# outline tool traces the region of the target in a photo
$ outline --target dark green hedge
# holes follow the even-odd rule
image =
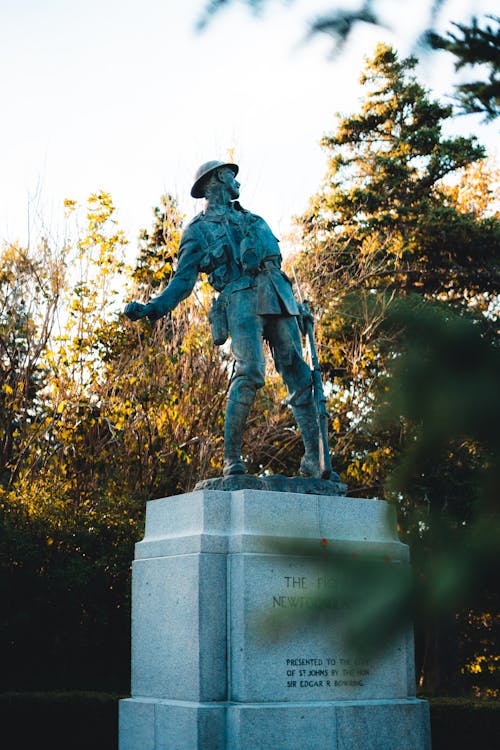
[[[480,750],[486,750],[497,746],[500,736],[500,701],[484,701],[454,698],[435,698],[430,700],[431,706],[431,721],[432,743],[433,750]]]
[[[78,750],[116,750],[118,743],[118,704],[119,696],[99,693],[81,692],[54,692],[18,693],[0,693],[0,746],[6,750]]]
[[[116,750],[118,743],[118,695],[83,692],[41,692],[36,693],[0,693],[0,727],[1,747],[9,750]],[[500,735],[500,703],[492,701],[476,701],[452,698],[431,699],[432,750],[468,750],[472,747],[481,750],[495,747]]]

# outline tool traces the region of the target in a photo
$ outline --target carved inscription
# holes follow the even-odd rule
[[[370,672],[368,660],[361,658],[329,657],[321,657],[317,658],[286,658],[286,688],[327,688],[350,687],[362,687]]]
[[[272,608],[301,608],[314,606],[316,594],[328,590],[332,592],[329,602],[329,608],[334,609],[346,608],[347,604],[334,595],[335,590],[334,579],[328,576],[283,576],[284,588],[284,592],[272,596]]]
[[[355,657],[315,655],[316,656],[292,657],[286,658],[284,665],[284,677],[286,688],[294,689],[337,688],[354,688],[363,687],[370,674],[370,666],[367,658]],[[348,604],[335,597],[335,582],[332,577],[324,576],[287,575],[282,578],[282,592],[272,596],[272,608],[296,609],[314,606],[317,594],[331,591],[330,608],[335,609],[345,608]]]

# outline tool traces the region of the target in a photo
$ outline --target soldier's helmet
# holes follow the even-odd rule
[[[194,198],[201,198],[205,197],[205,188],[206,178],[217,169],[224,167],[228,167],[233,171],[235,176],[236,176],[239,170],[238,164],[230,163],[226,163],[216,160],[212,160],[201,165],[196,172],[195,177],[195,181],[191,190],[191,196]]]

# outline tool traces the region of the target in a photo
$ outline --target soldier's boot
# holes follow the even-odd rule
[[[300,472],[304,475],[314,477],[321,477],[320,460],[319,429],[317,413],[316,407],[312,397],[307,403],[299,406],[292,406],[292,410],[300,430],[305,452],[300,464]]]
[[[223,475],[228,476],[238,474],[244,474],[246,470],[245,466],[241,458],[241,450],[243,435],[251,404],[228,399],[226,406],[224,433],[224,456]]]

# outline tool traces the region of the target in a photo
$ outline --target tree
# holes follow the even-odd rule
[[[114,209],[110,197],[103,193],[90,196],[87,214],[87,234],[52,255],[42,246],[34,262],[24,253],[18,255],[11,310],[22,314],[15,320],[17,360],[32,377],[33,387],[22,389],[30,398],[9,466],[9,476],[0,493],[2,552],[0,574],[7,603],[2,624],[2,656],[4,683],[12,687],[74,686],[105,679],[107,670],[123,683],[129,668],[121,666],[128,649],[127,630],[119,616],[126,611],[128,566],[132,547],[130,514],[124,515],[119,500],[114,507],[103,489],[101,497],[90,489],[92,475],[83,470],[103,445],[103,431],[96,417],[98,406],[91,393],[99,377],[99,359],[103,349],[98,333],[106,317],[109,300],[113,298],[113,272],[121,268],[116,252],[123,244],[123,237],[108,220]],[[114,648],[109,649],[105,634],[108,628],[115,631]],[[75,203],[67,200],[66,207],[71,213]],[[21,309],[15,294],[25,299]],[[72,659],[77,644],[78,657]]]
[[[458,23],[453,24],[459,33],[449,32],[444,36],[431,32],[427,35],[431,48],[445,50],[453,54],[456,58],[455,67],[457,71],[465,67],[481,65],[489,69],[489,75],[485,81],[483,75],[474,81],[457,85],[457,98],[464,113],[481,113],[485,115],[485,120],[490,121],[500,115],[500,17],[486,16],[492,23],[480,28],[478,20],[474,18],[471,26]]]
[[[227,363],[210,344],[208,326],[205,317],[206,299],[203,287],[172,316],[152,327],[148,322],[138,329],[130,326],[114,303],[126,269],[121,258],[125,239],[114,223],[114,207],[109,195],[103,193],[90,197],[87,215],[87,231],[76,242],[78,268],[82,271],[68,298],[69,319],[53,357],[53,392],[59,418],[53,438],[56,447],[52,461],[59,464],[56,474],[67,478],[69,492],[95,514],[109,512],[122,502],[122,511],[136,519],[145,501],[150,497],[191,489],[199,474],[217,469],[221,444],[221,405],[227,385]],[[171,275],[182,222],[174,200],[166,195],[155,212],[153,232],[141,232],[138,262],[127,273],[132,294],[148,295]]]
[[[407,449],[418,441],[418,413],[383,422],[374,418],[381,403],[394,396],[394,365],[405,360],[412,339],[406,335],[410,323],[392,313],[404,297],[440,303],[460,316],[475,314],[475,330],[492,347],[497,338],[500,236],[500,219],[488,194],[488,184],[493,177],[484,164],[484,150],[472,139],[443,137],[442,127],[452,110],[432,100],[412,74],[416,59],[400,60],[392,48],[379,45],[362,78],[367,94],[360,113],[340,119],[336,132],[324,137],[322,143],[329,155],[328,170],[322,191],[312,198],[308,212],[299,221],[305,250],[296,259],[306,280],[320,321],[318,332],[324,369],[331,386],[331,405],[337,468],[341,468],[353,494],[382,495],[398,504],[401,533],[414,543],[414,558],[425,560],[444,519],[452,530],[476,515],[478,478],[488,460],[477,440],[465,440],[461,432],[447,438],[403,488],[389,485],[387,480]],[[443,685],[445,669],[457,671],[451,655],[441,674],[434,674],[434,686]],[[439,628],[440,642],[453,642],[447,630],[449,623]],[[421,642],[425,643],[436,637],[436,629]],[[425,370],[432,382],[432,369]]]
[[[446,183],[485,155],[474,139],[442,137],[442,124],[451,114],[451,109],[431,100],[412,74],[416,61],[413,57],[400,61],[393,49],[380,44],[361,79],[368,92],[360,113],[340,120],[336,133],[323,137],[322,144],[329,155],[329,169],[322,192],[312,198],[308,212],[300,220],[305,251],[299,261],[309,282],[318,313],[324,365],[334,385],[336,420],[336,443],[342,465],[359,490],[380,491],[388,459],[393,458],[398,439],[394,436],[373,449],[373,435],[369,435],[365,450],[359,452],[359,441],[377,394],[385,389],[385,363],[391,356],[395,332],[380,331],[386,308],[395,295],[413,292],[459,305],[474,304],[481,309],[487,309],[498,288],[499,219],[486,213],[460,210],[457,193]],[[373,451],[365,452],[370,443]]]
[[[348,39],[358,24],[362,23],[377,26],[386,26],[381,0],[363,0],[359,8],[353,9],[346,7],[346,3],[333,0],[331,10],[326,10],[318,17],[311,19],[310,24],[310,34],[325,33],[332,37],[337,48],[341,48]],[[207,0],[204,10],[198,22],[198,26],[202,29],[206,27],[212,17],[218,12],[230,5],[235,0]],[[425,12],[430,24],[433,22],[442,6],[446,4],[446,0],[432,0],[429,9]],[[246,4],[256,13],[261,12],[265,5],[269,4],[269,0],[246,0]]]
[[[498,587],[494,571],[498,566],[500,464],[497,425],[500,412],[500,402],[497,385],[500,372],[500,339],[480,317],[451,309],[448,304],[436,304],[417,298],[402,298],[389,311],[385,325],[396,325],[402,330],[398,354],[390,364],[390,384],[379,409],[378,419],[385,422],[404,423],[407,433],[397,465],[388,478],[388,486],[400,499],[402,529],[412,547],[413,564],[419,574],[416,582],[417,616],[426,635],[421,659],[420,678],[427,690],[442,690],[443,683],[455,691],[464,685],[483,695],[494,695],[495,650],[493,632],[497,625]]]
[[[45,355],[56,317],[64,280],[64,252],[53,253],[46,240],[42,240],[35,253],[16,244],[4,247],[0,254],[0,377],[0,488],[6,489],[11,486],[19,476],[39,462],[43,448],[43,436],[51,417],[47,412],[44,392],[46,369]],[[37,451],[33,451],[33,446],[38,441]]]
[[[120,291],[126,274],[130,285],[154,286],[165,260],[176,252],[176,232],[166,235],[166,242],[143,244],[137,267],[127,271],[123,263],[124,236],[115,222],[113,202],[107,192],[94,193],[83,208],[85,220],[64,252],[70,283],[53,298],[38,278],[50,269],[45,256],[39,266],[28,263],[26,253],[12,250],[5,260],[2,282],[5,293],[2,340],[7,347],[2,363],[6,376],[6,410],[0,413],[6,427],[4,484],[0,489],[0,581],[8,603],[0,625],[4,687],[92,687],[125,690],[129,680],[129,575],[134,543],[140,538],[146,500],[191,489],[200,476],[220,471],[222,456],[222,403],[227,385],[227,361],[210,345],[203,288],[169,320],[135,329],[121,315]],[[49,321],[60,322],[51,331],[35,327],[35,307],[27,293],[39,290],[42,300],[51,301]],[[17,382],[26,382],[27,372],[35,374],[28,400],[11,401]],[[162,204],[178,230],[182,221],[173,202],[168,198]],[[74,201],[65,202],[70,217],[83,211]],[[27,368],[37,351],[37,369]],[[161,209],[154,218],[164,224]],[[16,376],[10,374],[14,363],[18,368]],[[24,309],[16,296],[24,295]]]
[[[456,70],[466,66],[482,65],[483,69],[479,71],[479,76],[474,82],[457,84],[456,88],[458,93],[457,99],[464,114],[483,113],[486,121],[494,120],[500,114],[500,83],[499,76],[500,18],[495,16],[485,16],[498,26],[488,25],[482,29],[475,17],[470,24],[463,22],[453,23],[462,36],[449,32],[444,36],[436,32],[433,28],[439,14],[449,3],[445,0],[433,0],[428,8],[419,8],[424,13],[429,29],[420,39],[414,36],[414,46],[419,42],[434,50],[442,49],[453,53],[457,60],[455,66]],[[324,12],[309,22],[309,37],[319,33],[328,35],[332,40],[335,52],[339,53],[352,36],[359,25],[371,25],[385,28],[395,25],[387,20],[381,0],[364,0],[357,9],[347,8],[345,3],[332,1],[331,10]],[[215,14],[235,1],[233,0],[209,0],[198,22],[198,28],[204,29]],[[256,13],[260,13],[269,0],[246,0],[246,4]],[[489,69],[488,76],[483,72]]]

